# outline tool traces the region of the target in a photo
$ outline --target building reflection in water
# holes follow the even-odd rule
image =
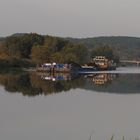
[[[68,91],[72,89],[76,89],[78,88],[88,90],[101,92],[116,93],[139,93],[140,89],[140,74],[109,74],[105,73],[99,74],[82,75],[78,75],[67,73],[60,73],[52,74],[46,73],[26,72],[16,72],[10,71],[12,72],[1,72],[0,75],[0,85],[4,86],[4,89],[10,93],[21,93],[25,96],[32,96],[41,95],[39,94],[47,95],[57,93],[59,93],[63,91]]]
[[[51,81],[69,81],[78,77],[79,76],[81,75],[66,73],[53,73],[55,74],[47,73],[37,73],[37,75],[39,75],[42,80]],[[85,75],[84,78],[91,78],[93,83],[96,85],[104,85],[111,82],[111,81],[115,80],[117,76],[116,74],[101,73],[99,74],[95,74]]]
[[[115,74],[101,73],[102,74],[97,74],[85,75],[85,78],[91,78],[93,83],[96,85],[104,85],[111,82],[112,81],[116,79],[117,75]]]
[[[39,75],[42,80],[51,81],[69,81],[73,79],[77,78],[78,75],[77,74],[63,73],[39,73],[38,71],[37,75]]]

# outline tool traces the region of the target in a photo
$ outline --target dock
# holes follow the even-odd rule
[[[37,66],[36,71],[41,72],[55,73],[70,73],[71,71],[71,69],[69,68],[46,68],[42,67],[38,67]]]
[[[55,73],[85,73],[101,71],[108,71],[115,70],[116,68],[116,64],[112,61],[114,60],[110,60],[103,56],[97,56],[93,58],[92,61],[91,61],[83,66],[80,65],[74,62],[64,64],[56,63],[45,63],[41,65],[42,66],[36,68],[36,71],[40,72]]]

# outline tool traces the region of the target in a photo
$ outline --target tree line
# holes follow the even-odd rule
[[[31,33],[29,34],[15,35],[7,37],[0,42],[0,65],[3,66],[7,65],[14,66],[22,66],[22,65],[26,66],[30,63],[31,64],[41,64],[47,62],[65,63],[73,61],[74,62],[81,64],[86,63],[92,55],[98,54],[99,55],[104,55],[112,59],[114,59],[114,52],[112,48],[108,46],[104,45],[100,45],[99,47],[95,48],[89,53],[88,47],[85,46],[81,44],[75,44],[63,38],[58,37],[46,36],[40,35],[35,33]]]

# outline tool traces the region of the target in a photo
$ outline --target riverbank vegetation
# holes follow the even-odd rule
[[[5,40],[0,42],[0,66],[3,67],[11,67],[11,66],[15,67],[19,67],[32,66],[38,64],[40,64],[46,62],[55,62],[64,63],[69,61],[73,61],[77,63],[83,63],[86,61],[87,53],[87,48],[84,46],[80,44],[75,45],[64,39],[63,39],[56,37],[47,36],[43,36],[36,34],[30,33],[32,34],[25,34],[16,36],[12,36],[5,38]]]
[[[125,60],[140,60],[140,38],[136,37],[120,36],[103,36],[105,37],[101,37],[85,38],[81,38],[77,39],[73,38],[66,38],[70,41],[75,44],[81,43],[87,47],[88,47],[88,48],[91,52],[93,48],[103,45],[107,45],[111,47],[115,52],[117,52],[118,55],[120,59]]]
[[[104,55],[108,57],[109,58],[116,60],[116,57],[118,61],[118,59],[116,56],[116,52],[109,46],[107,46],[101,45],[92,49],[90,49],[86,46],[83,45],[79,43],[76,44],[71,42],[66,39],[57,37],[47,36],[43,36],[35,33],[32,33],[28,34],[16,34],[5,38],[0,41],[0,66],[1,68],[6,67],[25,67],[36,66],[37,64],[41,64],[47,62],[65,63],[70,62],[75,62],[81,64],[83,64],[89,61],[90,61],[91,56],[96,55]]]

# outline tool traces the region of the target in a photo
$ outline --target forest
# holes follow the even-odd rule
[[[56,37],[46,36],[39,35],[35,33],[31,33],[29,34],[15,35],[7,37],[3,40],[0,43],[0,65],[3,66],[18,66],[16,67],[24,66],[40,64],[47,62],[51,62],[64,63],[71,61],[73,61],[77,63],[83,63],[86,61],[87,53],[88,51],[86,47],[80,44],[74,44],[64,39]]]
[[[94,48],[104,44],[109,46],[116,52],[120,59],[127,60],[140,60],[140,38],[136,37],[120,36],[103,36],[105,37],[101,37],[85,38],[66,38],[70,41],[75,44],[81,43],[88,48],[89,51],[92,51],[93,49]]]
[[[115,51],[111,46],[105,44],[101,44],[97,46],[92,48],[92,49],[82,43],[75,43],[71,41],[66,38],[55,37],[46,35],[41,35],[34,33],[28,33],[30,34],[24,33],[26,34],[16,34],[3,38],[0,39],[0,66],[3,67],[27,67],[39,65],[48,62],[53,63],[51,62],[62,63],[74,62],[79,64],[83,64],[88,62],[92,56],[99,55],[104,55],[110,59],[114,59],[117,63],[119,60],[117,53],[116,49]]]

